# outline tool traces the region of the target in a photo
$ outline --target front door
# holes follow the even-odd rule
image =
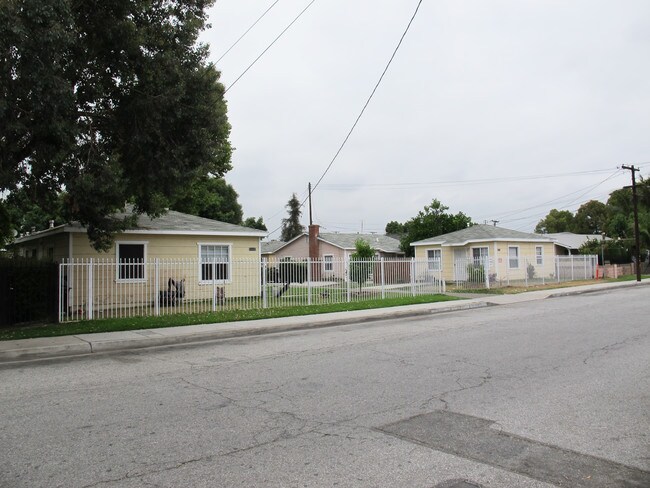
[[[467,267],[468,263],[466,249],[454,249],[454,281],[467,281],[468,276],[467,273]]]

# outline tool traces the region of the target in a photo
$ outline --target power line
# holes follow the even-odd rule
[[[224,94],[228,92],[252,67],[275,43],[304,13],[316,0],[312,0],[280,33],[262,52],[229,86],[225,89]]]
[[[369,104],[382,81],[413,22],[419,10],[422,0],[419,0],[414,12],[407,25],[400,39],[384,69],[363,107],[349,131],[325,170],[312,188],[312,194],[316,189],[329,171],[349,139]],[[305,198],[300,205],[300,209],[304,206],[308,198]],[[271,232],[270,231],[269,235],[274,233],[282,227],[280,226]],[[304,9],[309,7],[314,0]]]
[[[215,64],[217,63],[231,51],[248,33],[280,0],[275,0],[275,2],[265,10],[265,12],[245,31],[226,51],[216,60]]]
[[[321,189],[336,190],[342,189],[363,188],[394,189],[410,189],[414,187],[425,187],[448,186],[474,184],[488,184],[504,182],[516,182],[528,180],[532,180],[556,178],[610,172],[611,168],[582,171],[577,172],[561,173],[543,175],[513,176],[490,178],[462,180],[453,180],[424,182],[386,183],[348,183],[323,185]]]
[[[499,215],[499,219],[505,219],[514,215],[541,207],[544,207],[552,203],[557,202],[581,192],[584,192],[572,201],[566,204],[563,208],[567,207],[584,196],[587,193],[591,191],[610,179],[622,173],[622,171],[617,169],[616,171],[603,180],[599,182],[577,190],[534,206],[512,211]]]
[[[391,56],[382,73],[365,103],[361,111],[332,159],[312,189],[312,194],[316,189],[329,171],[345,145],[349,139],[369,104],[382,81],[401,45],[413,22],[419,10],[422,0],[419,0],[414,12],[405,29],[400,39]],[[304,205],[305,201],[303,201],[301,205]]]

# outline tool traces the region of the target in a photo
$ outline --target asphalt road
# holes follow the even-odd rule
[[[650,289],[640,287],[438,315],[228,340],[209,344],[0,366],[0,487],[146,487],[301,486],[406,487],[650,487]]]

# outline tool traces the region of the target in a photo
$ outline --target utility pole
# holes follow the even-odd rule
[[[312,201],[311,197],[312,193],[311,184],[309,181],[308,186],[309,206],[309,224],[310,226],[313,225],[312,212]]]
[[[496,227],[497,223],[501,222],[498,220],[494,220],[494,219],[490,221],[494,224],[492,225]]]
[[[622,169],[630,170],[632,177],[632,191],[633,201],[634,221],[635,243],[636,250],[635,255],[636,281],[641,282],[641,273],[640,250],[640,238],[638,218],[638,212],[637,195],[635,173],[640,170],[633,165],[630,166],[622,165]]]

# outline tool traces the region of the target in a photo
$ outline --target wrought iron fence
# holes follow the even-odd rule
[[[571,256],[558,256],[548,259],[538,256],[531,257],[523,256],[511,261],[497,262],[493,259],[486,257],[475,259],[453,259],[453,277],[447,272],[442,274],[448,281],[448,291],[468,291],[512,286],[525,287],[570,281],[595,279],[597,275],[598,257],[594,255],[575,255]]]
[[[431,261],[417,261],[413,259],[341,260],[330,259],[322,260],[287,261],[263,260],[202,261],[198,259],[172,260],[112,260],[90,259],[65,261],[60,266],[59,322],[87,319],[142,316],[160,316],[175,313],[195,313],[226,310],[237,310],[339,303],[397,297],[444,293],[445,287],[439,264],[435,266]]]
[[[529,286],[554,282],[596,278],[597,256],[565,256],[544,262],[536,258],[521,257],[516,263],[501,263],[487,257],[476,259],[456,259],[448,270],[440,260],[382,259],[359,261],[347,259],[301,260],[258,260],[204,261],[197,259],[165,260],[161,259],[122,261],[95,259],[66,261],[60,264],[58,316],[60,322],[87,319],[144,316],[161,316],[177,313],[194,313],[328,304],[442,293],[449,291],[473,291],[505,286]]]

